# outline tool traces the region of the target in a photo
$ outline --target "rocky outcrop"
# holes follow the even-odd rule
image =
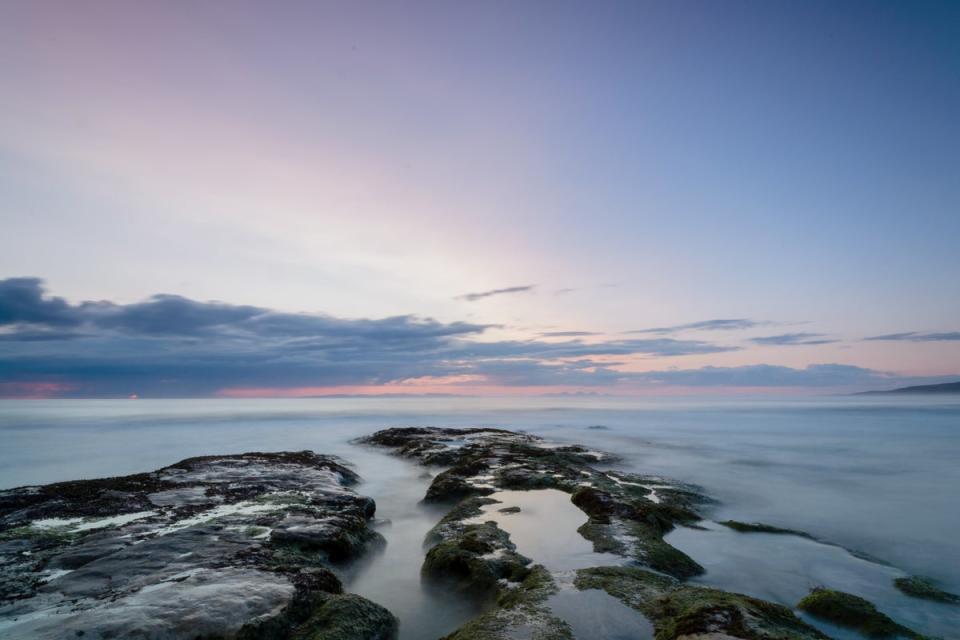
[[[901,577],[894,580],[894,585],[897,589],[906,594],[913,597],[938,602],[957,605],[960,604],[960,595],[945,591],[936,586],[932,581],[926,578],[918,576],[910,576],[906,577]]]
[[[420,427],[379,431],[362,442],[389,447],[401,455],[413,458],[427,465],[442,463],[450,466],[435,476],[424,498],[426,502],[455,504],[467,498],[488,495],[498,490],[522,490],[555,489],[569,493],[573,502],[589,517],[579,532],[593,543],[596,551],[617,553],[662,572],[682,578],[702,573],[703,569],[689,557],[663,541],[663,536],[679,524],[691,524],[701,519],[695,508],[709,500],[694,487],[668,482],[662,478],[597,469],[595,464],[615,462],[614,456],[575,445],[554,445],[532,435],[495,429],[451,429]]]
[[[867,636],[877,638],[912,638],[916,640],[925,640],[923,636],[899,624],[877,609],[871,602],[852,594],[825,588],[817,588],[799,602],[796,607],[815,616],[839,625],[856,629]]]
[[[653,622],[656,632],[656,640],[672,640],[698,638],[746,638],[752,640],[825,640],[827,636],[800,620],[786,607],[739,594],[685,584],[674,579],[635,567],[597,567],[578,571],[575,583],[579,589],[601,589],[642,613]]]
[[[397,625],[392,615],[376,604],[344,592],[332,569],[383,540],[367,526],[376,509],[373,501],[350,490],[359,477],[336,458],[306,452],[260,453],[192,458],[151,473],[13,489],[0,493],[0,638],[153,638],[388,639]]]

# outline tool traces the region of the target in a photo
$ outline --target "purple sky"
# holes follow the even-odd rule
[[[180,395],[360,392],[540,393],[560,390],[635,393],[784,388],[818,392],[945,380],[960,373],[960,5],[946,2],[377,3],[371,2],[13,2],[0,6],[0,395]]]

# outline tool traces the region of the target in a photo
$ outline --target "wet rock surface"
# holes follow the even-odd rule
[[[948,592],[941,589],[932,581],[926,578],[918,576],[901,577],[894,580],[894,586],[902,592],[913,597],[949,604],[960,605],[960,595]]]
[[[367,526],[376,509],[373,501],[349,489],[360,478],[337,458],[306,452],[260,453],[192,458],[150,473],[0,491],[0,638],[170,638],[387,639],[396,628],[396,620],[384,609],[355,595],[345,594],[333,569],[383,540]]]
[[[555,445],[532,435],[495,429],[447,429],[423,427],[384,430],[363,439],[364,443],[388,447],[427,466],[440,465],[448,467],[435,476],[424,498],[424,502],[451,504],[451,509],[426,538],[430,546],[422,569],[425,579],[465,591],[474,590],[495,603],[491,610],[449,636],[458,640],[519,637],[542,638],[573,637],[568,624],[552,612],[547,602],[557,591],[557,577],[530,559],[517,554],[509,536],[492,521],[475,523],[486,506],[497,501],[489,496],[504,491],[558,490],[567,494],[588,520],[578,531],[592,543],[595,551],[619,554],[624,561],[648,566],[681,578],[702,572],[701,566],[662,539],[677,524],[694,523],[702,518],[695,509],[709,500],[694,487],[668,482],[662,478],[598,469],[617,460],[614,456],[575,445]],[[549,535],[549,523],[544,522],[544,535]]]
[[[824,634],[799,619],[786,607],[743,595],[719,590],[685,584],[673,578],[635,567],[597,567],[578,571],[575,583],[579,589],[601,589],[647,616],[654,624],[657,640],[672,640],[682,638],[721,637],[746,638],[756,640],[810,640],[828,638]]]
[[[426,502],[456,503],[470,497],[487,496],[499,490],[524,490],[555,489],[570,494],[572,500],[589,518],[579,532],[592,542],[596,551],[615,553],[678,578],[700,574],[704,570],[692,559],[663,541],[663,536],[679,524],[691,524],[702,519],[696,508],[710,500],[695,487],[668,482],[662,478],[598,469],[598,465],[616,462],[615,456],[576,445],[554,445],[532,435],[495,429],[449,429],[421,427],[383,430],[365,438],[363,442],[389,447],[401,454],[431,466],[441,460],[450,466],[435,477],[424,498]],[[480,513],[477,507],[471,514],[457,514],[456,510],[444,520],[455,522]]]
[[[875,605],[861,597],[831,589],[817,588],[797,604],[798,608],[818,617],[843,626],[855,629],[870,637],[879,638],[911,638],[923,640],[923,636],[904,626],[899,624],[877,609]]]
[[[630,637],[669,640],[747,639],[752,640],[820,640],[828,636],[795,615],[790,608],[741,594],[685,583],[686,579],[704,572],[700,564],[665,541],[664,536],[679,525],[698,529],[703,507],[711,502],[697,487],[671,482],[663,478],[611,470],[615,457],[583,447],[551,444],[535,436],[496,429],[448,429],[421,427],[379,431],[361,442],[382,446],[425,465],[445,467],[435,475],[423,502],[447,504],[451,508],[427,536],[428,551],[422,568],[425,582],[477,595],[489,602],[489,610],[448,636],[446,640],[506,640],[512,638],[574,638],[574,631],[557,605],[564,602],[567,616],[584,602],[604,602],[597,590],[639,615]],[[599,552],[620,556],[620,564],[554,571],[519,553],[508,533],[487,517],[517,511],[497,500],[512,491],[558,490],[564,492],[588,520],[576,530]],[[802,532],[760,524],[725,521],[722,525],[744,533],[774,533],[813,538]],[[543,535],[549,537],[551,522],[543,522]],[[917,592],[932,593],[918,585]],[[899,626],[903,635],[913,633]]]

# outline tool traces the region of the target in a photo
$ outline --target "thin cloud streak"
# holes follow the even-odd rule
[[[814,333],[790,333],[783,334],[750,338],[749,341],[757,345],[772,346],[794,346],[817,345],[833,344],[840,341],[827,337],[826,334]]]
[[[690,330],[717,331],[723,331],[742,330],[769,325],[769,322],[761,321],[757,321],[745,318],[735,318],[733,319],[714,319],[684,324],[627,331],[626,333],[634,334],[645,333],[664,334]]]
[[[898,333],[874,336],[865,338],[864,340],[871,341],[898,341],[921,342],[960,341],[960,331],[953,331],[949,332],[932,332],[928,333],[918,332],[910,332]]]
[[[471,302],[494,296],[508,294],[526,292],[530,292],[534,290],[537,285],[524,285],[490,290],[482,292],[469,293],[458,296],[455,299],[463,300]]]

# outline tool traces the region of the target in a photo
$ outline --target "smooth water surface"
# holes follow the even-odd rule
[[[819,538],[884,559],[899,571],[935,577],[946,590],[960,591],[960,512],[956,495],[960,477],[960,401],[937,398],[836,397],[804,400],[687,400],[411,398],[260,400],[164,400],[0,401],[0,487],[130,473],[158,468],[189,456],[247,451],[312,449],[350,459],[366,480],[358,489],[378,500],[379,516],[393,522],[377,526],[389,542],[383,554],[358,567],[348,586],[399,612],[406,637],[413,639],[418,613],[427,610],[452,616],[437,626],[453,625],[471,612],[451,603],[438,603],[419,586],[422,536],[438,516],[417,505],[427,481],[415,465],[349,442],[355,437],[388,426],[494,426],[532,431],[559,442],[577,442],[622,455],[621,468],[699,484],[719,502],[708,517],[760,522],[807,531]],[[795,544],[721,532],[701,532],[678,543],[709,569],[703,580],[729,589],[749,590],[792,606],[799,591],[797,553],[812,567],[802,583],[840,581],[856,593],[877,598],[893,617],[924,632],[960,628],[960,608],[932,605],[889,591],[885,573],[861,580],[833,555],[841,549],[821,545],[778,552],[767,545]]]

